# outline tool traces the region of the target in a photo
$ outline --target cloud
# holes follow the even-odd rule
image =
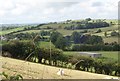
[[[104,6],[102,2],[94,2],[92,5],[93,7]]]
[[[94,18],[117,18],[117,6],[116,8],[117,2],[119,0],[116,0],[116,2],[112,0],[104,0],[106,1],[98,0],[69,0],[71,1],[65,0],[46,0],[12,0],[0,0],[0,19],[1,17],[0,23],[24,23],[45,22],[58,21],[70,19],[81,19],[89,17]]]

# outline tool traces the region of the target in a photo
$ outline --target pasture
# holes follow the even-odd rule
[[[47,48],[51,48],[49,47],[54,48],[56,47],[51,43],[49,42],[39,42],[39,45],[42,49],[42,47]]]
[[[116,60],[118,60],[118,53],[120,52],[116,51],[91,51],[89,52],[101,53],[102,55],[102,57],[110,58]],[[77,52],[75,51],[76,52],[71,51],[73,52],[69,51],[64,51],[64,54],[67,55],[79,55],[79,52]],[[80,52],[81,52],[81,51],[80,50]]]
[[[20,30],[23,30],[25,28],[23,27],[20,27],[12,29],[2,31],[1,30],[0,35],[3,35],[13,32]]]
[[[2,70],[6,72],[9,75],[19,74],[22,75],[24,79],[63,79],[61,80],[68,79],[107,79],[116,78],[117,80],[117,77],[110,76],[106,75],[91,73],[87,72],[74,70],[62,68],[64,71],[64,75],[62,76],[57,75],[57,71],[58,72],[60,68],[46,65],[34,63],[20,60],[8,58],[6,57],[0,57],[0,62],[2,62]],[[2,77],[3,79],[5,78],[3,77]]]

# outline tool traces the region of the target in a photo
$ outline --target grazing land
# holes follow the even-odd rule
[[[60,68],[56,67],[54,67],[46,65],[38,64],[25,61],[14,59],[2,57],[0,57],[0,59],[2,62],[2,66],[3,72],[4,70],[7,74],[12,75],[16,74],[20,74],[22,75],[24,79],[109,79],[113,78],[117,79],[117,77],[110,76],[106,75],[91,73],[87,72],[74,70],[68,69],[63,68],[63,69],[65,73],[65,75],[63,76],[59,76],[58,77],[57,72]]]
[[[111,59],[109,58],[116,60],[118,60],[118,53],[120,52],[116,51],[89,51],[92,52],[98,53],[102,54],[102,57],[105,57]],[[67,55],[80,55],[81,50],[80,52],[76,51],[77,52],[70,52],[72,51],[66,52],[65,50],[64,54]]]

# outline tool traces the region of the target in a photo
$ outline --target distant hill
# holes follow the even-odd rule
[[[15,27],[28,26],[37,26],[39,24],[0,24],[0,27]]]

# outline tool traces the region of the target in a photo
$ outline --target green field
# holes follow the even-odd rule
[[[89,51],[92,52],[101,53],[102,55],[102,57],[113,58],[111,59],[118,60],[118,51]],[[51,44],[51,47],[55,48],[53,47],[55,47],[52,43],[50,44],[50,42],[40,42],[39,44],[41,47],[50,48],[50,46]],[[63,54],[68,55],[78,55],[80,53],[77,51],[64,51]],[[80,52],[81,52],[81,51],[80,50]]]
[[[104,42],[107,43],[111,43],[117,41],[115,42],[119,43],[118,38],[119,37],[107,37],[109,38],[103,37]]]
[[[13,32],[20,30],[23,30],[25,28],[23,27],[20,27],[12,29],[2,31],[1,33],[0,31],[0,35],[3,35]]]
[[[52,48],[56,47],[50,42],[45,42],[41,41],[43,42],[39,42],[39,46],[42,47],[46,48],[50,48],[51,47]]]
[[[93,51],[96,53],[101,53],[102,55],[102,57],[113,58],[111,59],[118,60],[118,51]],[[78,55],[79,53],[80,52],[75,52],[67,51],[69,52],[64,52],[65,55],[74,55],[72,54]],[[92,52],[91,50],[90,52]]]
[[[17,32],[19,33],[15,33],[13,34],[25,33],[35,33],[33,32],[38,33],[42,30],[25,30],[27,31]]]

